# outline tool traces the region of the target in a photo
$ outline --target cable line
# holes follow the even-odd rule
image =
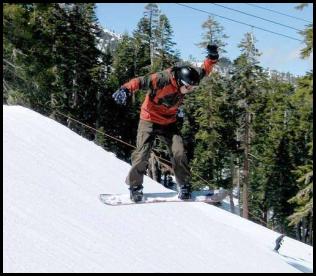
[[[222,7],[223,8],[227,9],[243,14],[253,17],[258,18],[265,21],[275,24],[291,29],[301,32],[301,30],[295,28],[284,24],[278,23],[278,22],[267,19],[248,13],[232,8],[224,6],[220,4],[212,3],[210,3],[210,4]]]
[[[244,3],[244,4],[265,10],[278,14],[292,18],[302,21],[309,23],[311,23],[313,22],[300,18],[290,15],[286,14],[270,9],[263,7],[260,6],[255,4],[249,3]]]
[[[239,21],[226,17],[222,16],[212,13],[196,8],[184,4],[176,3],[175,4],[189,8],[197,11],[205,13],[211,15],[215,16],[241,24],[252,27],[258,29],[262,30],[263,31],[271,33],[288,38],[294,40],[301,42],[305,42],[303,40],[286,35],[279,33],[275,32],[259,27],[249,24]]]
[[[55,110],[54,112],[57,114],[61,115],[66,118],[75,122],[82,125],[87,128],[97,132],[107,137],[115,140],[130,147],[134,149],[137,147],[122,140],[110,135],[105,133],[105,132],[98,130],[73,118],[68,115],[66,115],[59,111]],[[169,160],[166,159],[161,157],[153,148],[152,151],[157,159],[161,162],[160,163],[168,169],[172,171],[173,171],[172,164]],[[195,172],[193,171],[191,172],[201,180],[203,180],[206,184],[211,185],[210,183],[198,174]]]

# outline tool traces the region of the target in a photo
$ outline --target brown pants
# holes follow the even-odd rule
[[[142,185],[144,175],[146,172],[151,149],[156,136],[167,145],[176,178],[177,185],[182,185],[189,184],[190,178],[190,172],[182,138],[178,133],[176,124],[167,125],[167,126],[160,125],[146,121],[140,120],[138,128],[137,139],[137,148],[132,154],[131,159],[132,163],[132,167],[126,179],[126,184],[133,186]]]

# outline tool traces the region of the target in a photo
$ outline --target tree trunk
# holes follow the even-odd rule
[[[236,180],[237,194],[239,213],[240,217],[242,215],[241,213],[241,209],[242,209],[240,205],[241,204],[240,189],[241,189],[240,184],[240,173],[239,160],[240,162],[238,155],[236,159],[236,164],[235,168],[236,172]],[[236,132],[236,137],[237,141],[240,141],[240,138],[238,130]]]
[[[302,240],[301,231],[301,227],[302,225],[301,220],[296,226],[296,239],[300,241]]]
[[[313,246],[313,216],[311,215],[309,223],[309,244]]]
[[[249,162],[248,158],[250,150],[249,151],[250,143],[250,114],[248,111],[246,114],[245,134],[245,139],[244,158],[243,178],[243,217],[247,219],[248,219],[248,211],[249,213],[248,206],[248,199],[249,179]]]
[[[231,169],[230,167],[231,171],[231,188],[229,192],[230,202],[230,206],[232,214],[233,213],[235,213],[235,208],[233,198],[234,181],[235,171],[234,158],[234,154],[231,154]]]

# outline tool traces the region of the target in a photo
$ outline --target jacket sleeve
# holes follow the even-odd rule
[[[217,63],[217,60],[213,60],[209,58],[206,58],[203,63],[201,67],[196,70],[198,71],[200,75],[200,79],[202,79],[204,77],[209,75],[213,70],[214,65]]]
[[[157,87],[158,82],[160,82],[160,78],[159,74],[161,73],[156,73],[149,75],[135,78],[130,80],[130,81],[122,85],[122,87],[127,88],[130,92],[134,93],[139,90],[145,90],[152,89],[156,89]]]

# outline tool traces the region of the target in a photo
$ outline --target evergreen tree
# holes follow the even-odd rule
[[[144,16],[147,20],[148,24],[147,34],[150,50],[150,58],[151,72],[156,71],[156,69],[154,66],[156,53],[158,46],[158,38],[160,33],[159,30],[159,18],[160,12],[157,4],[153,3],[150,3],[145,6]]]
[[[157,65],[156,66],[157,70],[162,70],[173,65],[178,61],[179,61],[179,57],[177,53],[175,52],[174,47],[176,43],[172,41],[173,35],[173,30],[168,18],[163,14],[161,14],[159,18],[159,31],[158,46],[158,50],[159,54],[156,60]]]
[[[312,156],[313,150],[313,144],[311,143],[309,144],[310,148],[309,157],[311,158],[309,162],[305,165],[300,166],[293,172],[299,177],[297,181],[299,185],[299,191],[295,196],[288,200],[289,203],[296,204],[295,212],[289,216],[290,223],[289,226],[293,225],[297,226],[298,235],[297,238],[311,244],[313,243],[313,160]],[[303,231],[299,229],[303,227]]]
[[[6,42],[6,52],[10,57],[10,51],[19,53],[15,62],[20,71],[14,73],[24,80],[25,84],[19,88],[27,100],[30,107],[48,115],[58,110],[75,117],[88,124],[93,125],[96,120],[96,96],[102,68],[98,61],[99,52],[96,47],[95,33],[93,32],[97,27],[93,4],[38,4],[7,4],[7,23],[19,29],[13,35],[9,25],[4,34]],[[93,134],[84,132],[84,130],[73,125],[73,129],[86,136],[93,138]],[[13,18],[10,14],[13,9],[20,16]]]
[[[128,34],[124,34],[119,42],[114,54],[113,59],[113,71],[118,79],[118,83],[122,84],[128,81],[134,77],[135,77],[135,69],[134,64],[135,54],[134,50],[133,39],[128,36]]]
[[[291,121],[296,144],[295,148],[297,151],[293,154],[302,158],[297,158],[296,168],[294,172],[297,178],[298,188],[298,192],[293,198],[289,199],[289,203],[295,204],[295,210],[288,218],[290,221],[290,226],[295,224],[297,231],[296,230],[297,239],[313,244],[313,72],[311,71],[298,80],[297,88],[292,98],[292,103],[296,112],[293,115],[294,120]],[[305,31],[299,32],[304,36],[305,46],[301,52],[301,58],[307,58],[313,53],[313,28],[311,24],[306,27]],[[302,9],[309,4],[301,4],[296,8]]]
[[[235,60],[234,65],[234,73],[232,77],[232,81],[235,92],[238,96],[239,99],[237,103],[240,108],[240,126],[239,131],[243,145],[244,154],[243,159],[243,186],[242,190],[243,198],[243,217],[248,218],[248,204],[249,198],[248,198],[250,178],[250,171],[249,156],[251,153],[251,139],[254,134],[252,130],[252,125],[251,125],[253,114],[255,114],[252,109],[257,98],[260,94],[260,87],[259,85],[263,78],[262,71],[257,59],[260,54],[259,53],[255,46],[255,39],[251,33],[246,33],[245,37],[239,45],[242,53],[240,57]]]
[[[306,29],[300,32],[301,35],[303,35],[305,44],[306,45],[301,51],[301,56],[302,58],[306,58],[310,56],[313,51],[313,28],[312,24],[309,24]]]
[[[218,49],[220,53],[224,53],[226,52],[224,48],[228,44],[224,42],[228,37],[227,35],[223,33],[224,29],[213,17],[209,16],[207,20],[202,24],[202,28],[206,31],[205,32],[202,37],[202,41],[196,45],[206,50],[207,45],[211,44],[215,44],[220,48]]]
[[[137,25],[137,29],[133,32],[133,36],[135,40],[134,43],[134,54],[135,52],[134,68],[136,76],[140,76],[146,74],[151,71],[150,49],[149,28],[149,21],[146,17],[142,17],[144,18],[141,18]]]
[[[3,33],[4,45],[4,81],[5,101],[11,104],[17,104],[26,105],[40,112],[49,113],[47,105],[50,101],[50,93],[53,89],[53,83],[56,77],[52,56],[51,57],[52,45],[51,28],[49,24],[53,7],[49,5],[41,4],[11,4],[5,3],[3,8],[4,12],[4,29]]]
[[[286,171],[291,169],[293,161],[291,157],[291,142],[290,135],[288,130],[289,98],[294,89],[292,85],[287,83],[283,83],[275,79],[271,79],[262,85],[262,92],[254,104],[254,115],[252,125],[252,129],[256,135],[253,137],[251,147],[252,154],[250,155],[252,164],[252,169],[250,191],[251,196],[250,201],[251,212],[256,216],[252,219],[263,222],[267,225],[273,223],[274,227],[279,227],[285,220],[284,214],[290,210],[289,208],[281,214],[277,214],[279,210],[288,205],[286,201],[291,191],[296,188],[293,184],[293,176]],[[269,221],[271,212],[274,214],[273,221]]]
[[[201,83],[198,89],[193,93],[186,96],[184,103],[184,113],[185,115],[182,130],[182,134],[187,146],[192,174],[192,184],[194,189],[213,188],[217,188],[221,187],[230,190],[231,208],[234,212],[232,193],[233,187],[236,183],[236,174],[235,163],[239,156],[238,149],[238,142],[235,137],[235,133],[237,126],[237,117],[238,108],[235,103],[235,96],[229,80],[227,76],[223,76],[214,71],[210,76],[205,78]]]
[[[154,3],[151,3],[145,6],[144,16],[140,20],[135,31],[133,33],[135,40],[134,44],[135,50],[135,71],[137,75],[142,75],[162,70],[172,65],[179,60],[179,53],[174,50],[175,43],[172,41],[173,35],[173,30],[168,18],[160,12],[158,5]]]
[[[313,107],[313,75],[311,72],[298,79],[296,91],[291,98],[291,105],[293,110],[291,113],[291,119],[289,122],[289,128],[291,129],[293,145],[293,156],[295,156],[294,163],[295,167],[292,173],[295,175],[297,186],[297,195],[293,194],[289,201],[293,205],[294,209],[288,218],[290,222],[290,226],[295,226],[297,230],[296,232],[297,238],[305,242],[312,243],[313,239],[312,238],[313,226],[311,221],[313,220],[313,187],[312,189],[313,181]]]

